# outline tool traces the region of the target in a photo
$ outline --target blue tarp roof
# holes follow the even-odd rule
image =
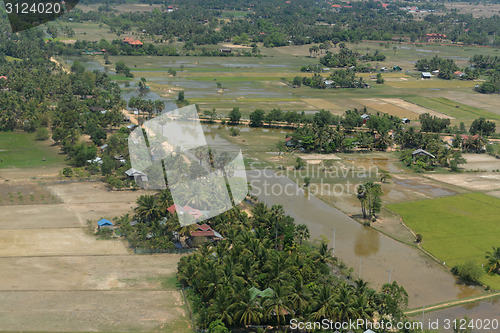
[[[101,220],[97,222],[99,226],[103,226],[112,225],[114,224],[110,221],[106,219],[101,219]]]

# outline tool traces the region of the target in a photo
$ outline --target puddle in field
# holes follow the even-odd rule
[[[443,188],[442,188],[429,185],[421,183],[415,180],[409,179],[401,179],[393,178],[393,182],[407,189],[422,192],[432,197],[439,197],[453,195],[457,193]]]
[[[379,158],[373,157],[367,158],[357,157],[353,157],[345,156],[344,160],[358,168],[365,168],[366,170],[370,170],[375,167],[379,169],[385,170],[394,173],[399,173],[408,172],[407,170],[403,169],[397,165],[395,161],[392,161],[387,158]]]

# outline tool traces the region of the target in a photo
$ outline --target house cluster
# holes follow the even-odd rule
[[[141,46],[144,44],[141,41],[133,39],[129,37],[125,37],[123,41],[124,44],[127,44],[133,46]]]
[[[429,79],[433,77],[438,77],[440,72],[440,70],[439,69],[431,72],[421,72],[421,78],[424,79]],[[455,70],[454,75],[457,79],[460,79],[464,77],[465,75],[466,74],[460,71],[456,71]]]
[[[429,33],[425,35],[425,40],[430,43],[435,42],[442,42],[447,41],[447,37],[445,34],[435,33]]]

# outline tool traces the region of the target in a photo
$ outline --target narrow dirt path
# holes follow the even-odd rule
[[[500,297],[500,292],[496,292],[494,293],[471,297],[457,300],[428,306],[423,308],[424,312],[434,311],[448,308],[463,305],[474,302],[491,299],[491,298]],[[404,312],[407,316],[411,316],[422,312],[422,308],[418,308],[416,309],[412,309]]]

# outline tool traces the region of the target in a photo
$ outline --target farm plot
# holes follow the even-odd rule
[[[457,186],[473,191],[489,191],[500,190],[500,174],[495,172],[482,172],[480,173],[470,173],[448,174],[427,174],[426,176],[432,179],[442,182]]]
[[[498,246],[498,235],[500,231],[500,224],[497,218],[500,213],[500,199],[494,198],[481,193],[469,193],[460,195],[444,197],[439,199],[423,200],[389,205],[386,207],[401,215],[405,222],[413,231],[422,235],[424,240],[422,246],[431,253],[451,267],[463,263],[468,260],[472,260],[481,265],[485,262],[484,255],[494,246]],[[482,280],[496,290],[500,288],[500,276],[485,275]]]
[[[376,111],[399,117],[399,118],[418,119],[418,113],[414,112],[387,102],[382,99],[378,98],[367,98],[365,99],[353,99],[356,101],[364,105],[368,108],[372,109]]]
[[[324,109],[336,114],[341,114],[343,113],[345,109],[338,105],[332,102],[325,99],[315,98],[303,98],[302,101],[318,109],[319,110]]]
[[[96,331],[158,331],[163,330],[169,332],[189,332],[189,325],[184,312],[182,298],[178,292],[170,291],[25,291],[15,292],[0,292],[0,321],[2,330],[11,331],[83,332]]]
[[[445,98],[430,98],[419,96],[405,98],[406,101],[416,104],[420,106],[434,110],[434,111],[454,117],[457,119],[469,120],[473,120],[477,118],[482,117],[495,120],[500,121],[500,115],[499,115],[474,107],[461,103]]]
[[[392,104],[410,111],[415,113],[419,115],[423,114],[428,113],[432,116],[436,116],[440,118],[442,118],[455,119],[455,118],[435,111],[427,108],[422,107],[418,105],[411,103],[410,103],[399,98],[381,98],[382,101]]]

